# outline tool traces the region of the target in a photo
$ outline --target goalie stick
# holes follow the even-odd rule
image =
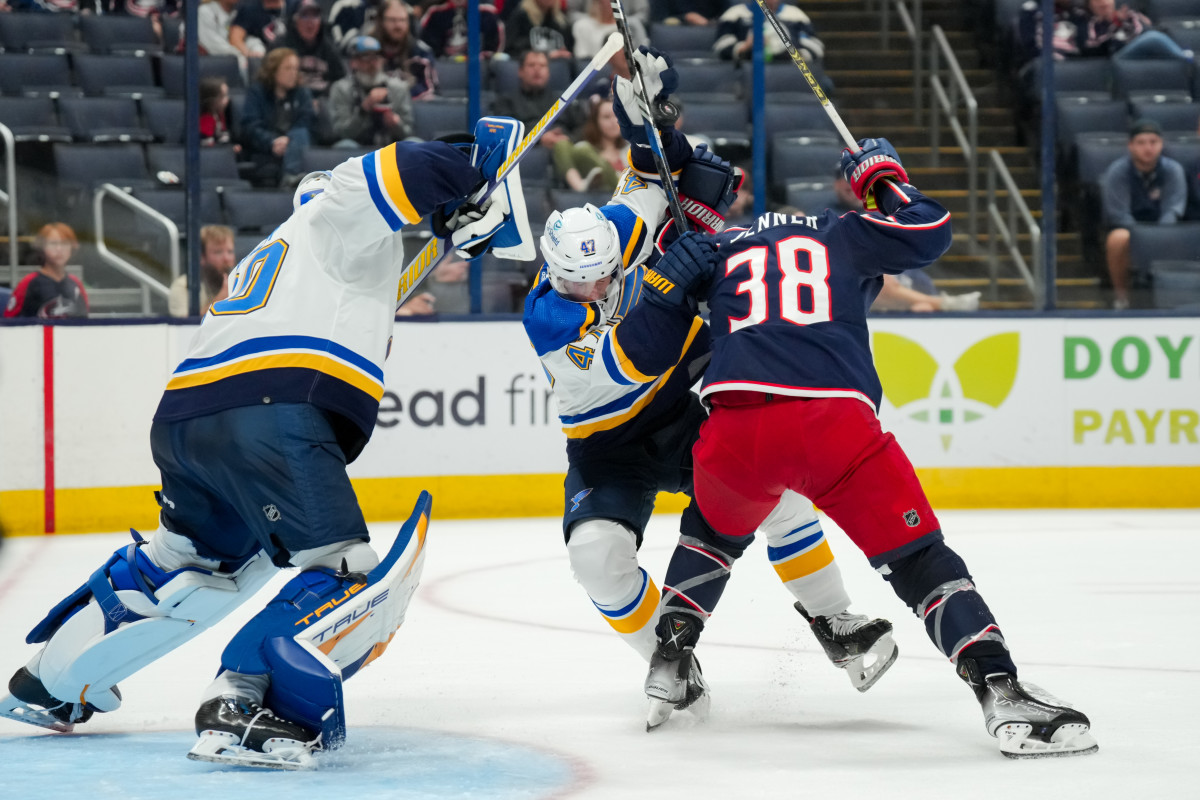
[[[624,53],[633,83],[649,144],[666,197],[669,209],[677,230],[681,233],[689,230],[677,192],[671,178],[670,170],[665,158],[661,137],[654,119],[651,115],[651,101],[642,71],[635,59],[626,18],[621,0],[611,0],[611,6],[618,33],[624,37]],[[672,109],[668,110],[664,109],[660,116],[673,116],[677,113]]]
[[[544,114],[532,127],[490,180],[483,194],[473,202],[481,204],[489,197],[538,140],[549,125],[554,122],[570,102],[576,98],[587,84],[622,47],[624,39],[621,33],[613,32],[598,52]],[[445,241],[434,236],[406,266],[399,281],[396,302],[397,308],[402,305],[445,256],[449,251]]]

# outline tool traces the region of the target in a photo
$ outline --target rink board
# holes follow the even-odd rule
[[[880,418],[904,446],[936,507],[1200,507],[1200,319],[1193,317],[1123,317],[884,318],[872,320],[872,343],[885,388]],[[369,520],[403,518],[421,488],[434,493],[436,516],[452,518],[560,515],[565,447],[549,385],[518,321],[397,324],[387,371],[386,389],[372,442],[350,470]],[[154,528],[156,510],[150,495],[159,480],[147,446],[150,421],[170,372],[185,352],[196,326],[159,324],[0,327],[0,409],[0,525],[13,534]],[[683,499],[672,496],[661,510],[679,510]]]

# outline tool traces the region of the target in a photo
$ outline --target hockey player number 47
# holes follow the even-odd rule
[[[775,257],[780,271],[778,317],[794,324],[803,325],[831,321],[832,315],[828,278],[829,272],[827,247],[819,241],[803,236],[793,236],[780,240],[775,246]],[[736,285],[736,293],[748,295],[749,313],[743,318],[730,318],[730,333],[768,320],[771,316],[766,281],[769,253],[768,246],[757,246],[729,258],[725,265],[725,274],[729,275],[743,265],[748,265],[750,277]],[[802,302],[805,287],[811,298],[810,310],[804,310]]]

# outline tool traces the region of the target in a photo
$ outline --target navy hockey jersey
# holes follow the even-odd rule
[[[931,264],[947,250],[951,241],[950,215],[941,205],[905,184],[878,193],[884,212],[853,213],[798,217],[767,213],[746,229],[731,229],[716,237],[720,257],[708,297],[714,351],[701,390],[701,397],[728,390],[745,390],[806,397],[854,397],[879,408],[882,388],[872,360],[866,319],[867,310],[881,289],[883,273],[896,274]]]

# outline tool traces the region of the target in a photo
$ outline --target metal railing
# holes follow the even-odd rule
[[[912,49],[913,99],[914,124],[920,124],[923,109],[924,79],[923,38],[923,0],[909,0],[913,9],[910,14],[908,5],[902,0],[880,0],[881,10],[880,45],[884,51],[890,49],[891,28],[890,11],[892,5],[896,5],[896,12],[902,26],[911,43]],[[871,0],[867,0],[867,10],[871,5]]]
[[[1045,268],[1041,230],[998,150],[992,149],[989,154],[988,162],[986,202],[987,222],[987,255],[990,283],[990,299],[998,299],[999,261],[997,251],[999,243],[1003,244],[1026,285],[1034,296],[1034,308],[1043,308],[1046,290],[1043,278]],[[1019,248],[1018,237],[1018,222],[1023,223],[1030,236],[1031,259],[1027,260]],[[1000,209],[997,180],[1003,184],[1008,200],[1006,213]]]
[[[4,141],[5,151],[6,191],[0,191],[0,199],[5,205],[7,210],[9,249],[10,287],[15,289],[17,284],[18,248],[16,167],[15,158],[15,138],[10,128],[0,122],[0,138]]]
[[[151,292],[163,298],[169,297],[169,287],[154,279],[137,266],[112,252],[106,244],[104,232],[103,207],[105,198],[111,198],[129,207],[137,214],[145,215],[165,229],[169,240],[168,254],[170,273],[173,281],[180,273],[180,252],[178,227],[172,220],[145,203],[131,196],[119,187],[111,183],[104,183],[96,191],[93,200],[93,217],[97,251],[102,259],[119,271],[139,284],[142,297],[142,314],[151,315],[150,297]]]
[[[939,167],[939,158],[941,114],[946,113],[948,123],[961,149],[967,168],[969,250],[977,250],[978,170],[977,164],[978,146],[978,104],[941,26],[935,25],[931,28],[933,45],[930,49],[930,70],[929,79],[932,95],[930,107],[931,167]],[[965,131],[958,117],[960,103],[964,107],[967,118],[967,127]],[[950,78],[948,88],[942,81],[942,58]]]

